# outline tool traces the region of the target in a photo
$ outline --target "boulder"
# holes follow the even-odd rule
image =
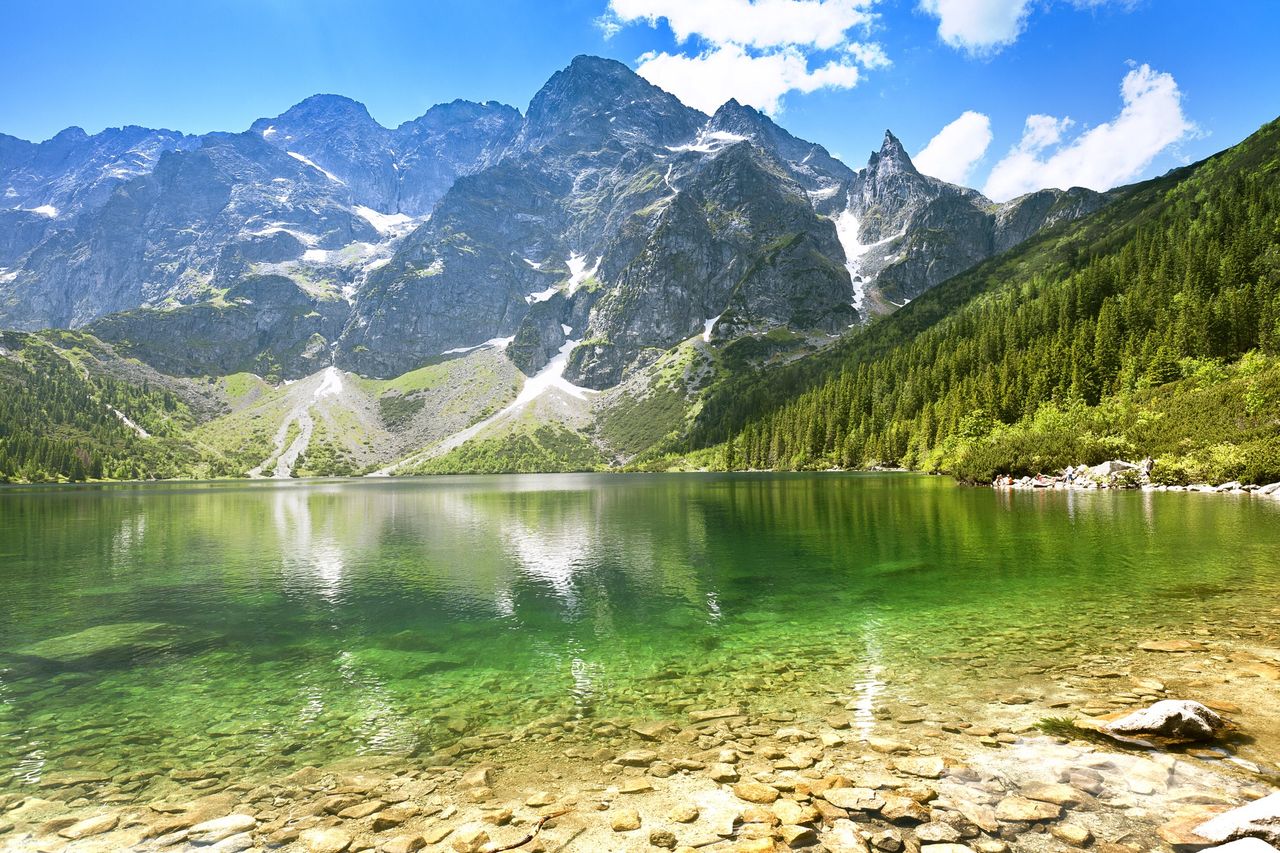
[[[1268,796],[1221,814],[1196,827],[1194,832],[1211,842],[1230,841],[1246,838],[1259,838],[1272,845],[1280,844],[1280,791]]]
[[[1223,719],[1203,704],[1186,700],[1162,700],[1148,707],[1111,722],[1102,727],[1104,732],[1117,735],[1151,735],[1184,740],[1212,740],[1225,726]]]
[[[1210,853],[1214,850],[1218,853],[1276,853],[1277,848],[1257,838],[1250,837],[1241,839],[1207,849],[1201,853]]]

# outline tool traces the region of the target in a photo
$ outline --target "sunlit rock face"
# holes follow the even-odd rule
[[[1048,226],[1090,212],[1101,200],[1088,190],[1041,191],[1003,205],[920,173],[892,133],[856,173],[820,146],[797,138],[756,110],[731,100],[707,117],[613,60],[582,56],[550,78],[522,113],[503,104],[453,101],[394,128],[383,127],[361,103],[338,95],[316,95],[242,133],[183,134],[139,128],[112,129],[91,137],[75,127],[40,145],[0,136],[0,327],[84,326],[112,313],[147,307],[163,313],[205,304],[199,316],[222,321],[228,294],[242,289],[241,279],[271,280],[280,292],[238,305],[242,322],[256,334],[255,354],[288,353],[295,370],[332,363],[368,376],[393,376],[486,340],[514,338],[512,357],[527,375],[537,374],[572,340],[565,376],[576,385],[606,389],[680,342],[702,335],[709,344],[781,330],[807,346],[820,345]],[[172,350],[193,332],[188,314],[169,322],[131,318],[123,325],[151,337],[156,351]],[[323,318],[297,347],[302,322],[275,309],[302,291]],[[226,354],[213,352],[191,371],[225,369]]]

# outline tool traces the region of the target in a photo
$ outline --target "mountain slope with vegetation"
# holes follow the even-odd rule
[[[1157,476],[1171,480],[1280,479],[1280,137],[1277,120],[1229,151],[1161,178],[1113,192],[1106,208],[1082,220],[1052,230],[940,286],[836,348],[776,371],[755,374],[725,385],[706,402],[683,457],[654,459],[651,466],[696,463],[732,468],[812,468],[893,465],[945,472],[970,480],[988,480],[997,473],[1031,473],[1120,455],[1157,457]]]

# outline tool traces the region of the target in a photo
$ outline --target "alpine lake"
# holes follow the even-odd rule
[[[0,508],[0,850],[492,850],[534,835],[517,850],[909,850],[950,843],[976,850],[1169,850],[1179,830],[1274,790],[1280,758],[1280,501],[1244,496],[1138,492],[998,492],[914,474],[548,475],[4,488]],[[1126,744],[1036,728],[1045,718],[1105,719],[1168,697],[1204,702],[1231,721],[1230,736],[1208,744]]]

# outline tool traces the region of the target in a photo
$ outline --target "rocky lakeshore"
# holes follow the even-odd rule
[[[1280,742],[1274,701],[1280,668],[1274,625],[1254,628],[1251,646],[1212,640],[1195,631],[1148,640],[1123,654],[1024,678],[971,713],[950,705],[855,689],[794,697],[790,708],[741,705],[701,709],[691,700],[682,714],[664,720],[552,716],[513,730],[475,730],[430,755],[358,757],[269,778],[243,779],[234,766],[170,769],[159,754],[150,766],[48,773],[32,782],[9,779],[0,788],[0,849],[12,851],[303,851],[310,853],[438,851],[750,851],[801,850],[867,853],[991,853],[1091,849],[1107,853],[1206,849],[1235,838],[1231,853],[1265,853],[1279,839],[1276,785]],[[1203,731],[1177,730],[1181,740],[1152,739],[1130,725],[1131,743],[1094,731],[1146,707],[1194,697],[1206,703],[1201,713],[1227,721]],[[958,678],[980,660],[956,663]]]
[[[1185,483],[1164,481],[1146,459],[1143,463],[1134,463],[1121,460],[1114,460],[1091,466],[1071,466],[1050,475],[1041,474],[1021,477],[998,476],[992,484],[995,488],[1069,490],[1140,489],[1148,491],[1223,493],[1280,499],[1280,482],[1257,484],[1229,481],[1221,483]]]

